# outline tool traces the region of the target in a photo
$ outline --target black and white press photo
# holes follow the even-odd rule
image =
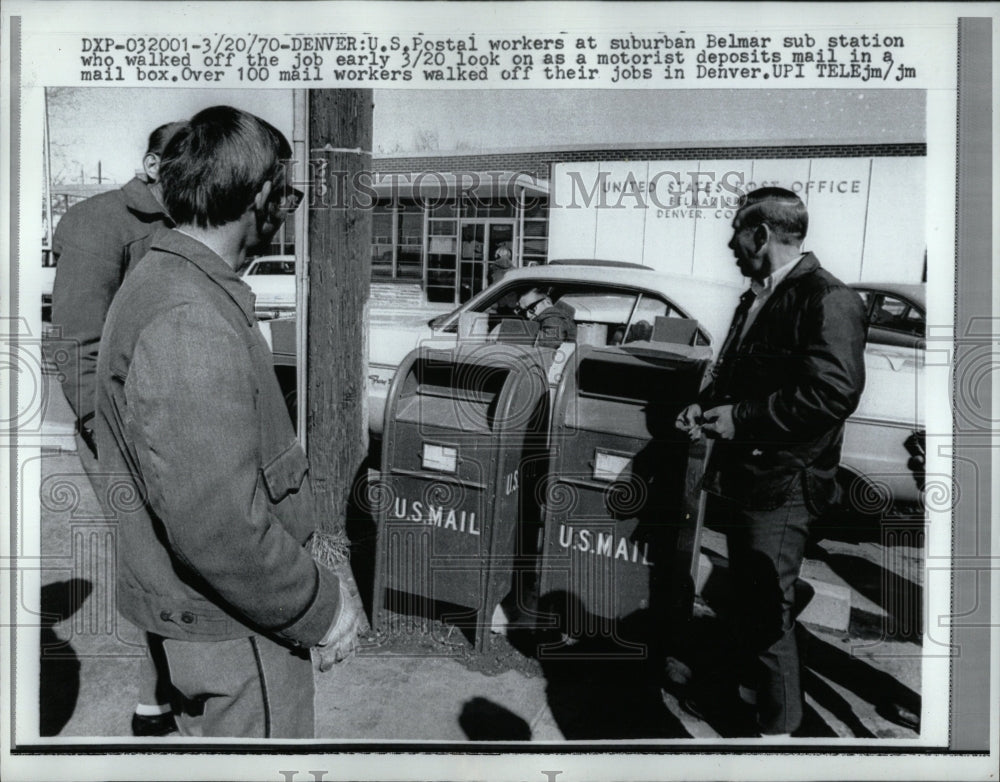
[[[990,27],[945,14],[943,5],[845,22],[816,6],[778,23],[779,7],[679,7],[583,4],[578,21],[558,20],[558,4],[523,4],[524,19],[499,21],[500,4],[332,4],[241,4],[245,29],[221,29],[225,8],[200,3],[201,22],[165,2],[48,29],[29,2],[3,19],[14,46],[8,88],[11,279],[1,302],[8,329],[10,527],[12,712],[5,748],[20,779],[86,752],[85,778],[108,776],[109,752],[132,758],[113,778],[190,773],[195,756],[218,778],[634,778],[742,778],[750,763],[778,778],[889,778],[937,757],[972,775],[991,750],[990,597],[990,465],[981,452],[990,435],[989,260],[986,147],[962,136],[982,131]]]

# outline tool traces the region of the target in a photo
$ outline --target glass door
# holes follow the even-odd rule
[[[487,227],[485,223],[464,223],[461,233],[459,287],[458,294],[459,302],[463,303],[482,290],[485,286],[484,238],[487,232]]]
[[[513,253],[514,241],[514,221],[510,219],[503,220],[480,220],[463,222],[461,232],[460,265],[458,300],[462,304],[480,292],[493,281],[493,261],[501,248],[506,247]]]
[[[488,225],[486,252],[488,262],[487,269],[487,285],[498,281],[506,270],[513,267],[514,251],[514,221],[510,220],[503,221],[491,221]]]

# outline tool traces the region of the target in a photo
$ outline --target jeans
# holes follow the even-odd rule
[[[732,609],[739,652],[739,668],[744,684],[757,691],[758,724],[763,734],[791,733],[799,727],[804,713],[794,615],[795,588],[813,516],[804,501],[801,484],[797,479],[784,505],[772,510],[749,510],[722,498],[712,496],[712,516],[726,533],[732,593]]]

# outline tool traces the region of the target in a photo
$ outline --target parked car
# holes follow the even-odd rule
[[[850,506],[857,511],[879,513],[891,504],[922,506],[924,475],[923,447],[925,432],[923,384],[926,329],[926,288],[924,284],[859,283],[851,285],[865,301],[869,322],[868,343],[866,351],[866,387],[858,409],[846,424],[842,473],[846,497]]]
[[[857,291],[865,302],[869,321],[869,343],[923,349],[926,336],[926,284],[878,283],[856,283],[851,286]]]
[[[459,339],[460,322],[478,315],[488,328],[494,328],[499,320],[513,315],[512,309],[520,295],[536,287],[573,308],[581,339],[611,344],[647,339],[658,316],[692,318],[698,312],[697,344],[709,345],[724,336],[740,287],[666,275],[632,264],[627,271],[619,264],[603,265],[592,262],[563,262],[512,270],[504,278],[452,311],[428,320],[419,314],[410,319],[372,313],[369,336],[369,425],[375,436],[381,434],[385,400],[397,366],[407,354],[420,344],[444,348],[453,346]],[[294,319],[282,318],[268,324],[279,379],[286,390],[294,390],[295,330]]]
[[[251,287],[256,299],[255,310],[259,319],[264,320],[294,312],[296,304],[295,258],[291,255],[268,255],[255,258],[242,273],[243,280]]]
[[[450,312],[426,320],[426,316],[371,315],[369,338],[369,426],[374,436],[380,436],[387,393],[399,362],[418,345],[446,348],[458,343],[460,332],[494,328],[523,293],[535,287],[573,307],[579,341],[610,345],[647,339],[658,316],[697,319],[696,344],[719,346],[726,333],[742,287],[736,284],[717,283],[667,275],[639,266],[590,261],[562,261],[510,271],[503,279]],[[923,475],[917,456],[923,437],[922,388],[923,350],[921,337],[907,345],[888,321],[881,321],[872,329],[866,355],[868,382],[859,409],[847,423],[842,461],[844,485],[849,502],[865,511],[884,508],[889,501],[920,503]],[[877,303],[897,313],[911,336],[918,335],[915,312],[924,313],[922,286],[860,286],[859,291],[868,301],[870,317]],[[267,324],[278,376],[289,400],[295,396],[295,320],[282,317]],[[906,301],[906,311],[896,301]]]

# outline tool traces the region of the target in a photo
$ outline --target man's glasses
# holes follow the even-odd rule
[[[280,195],[277,201],[277,208],[284,213],[291,213],[295,211],[301,203],[304,198],[304,192],[298,189],[290,186],[284,186],[280,191]]]
[[[534,312],[543,301],[545,301],[546,297],[541,297],[529,305],[522,307],[515,308],[515,313],[521,316],[532,316]]]

